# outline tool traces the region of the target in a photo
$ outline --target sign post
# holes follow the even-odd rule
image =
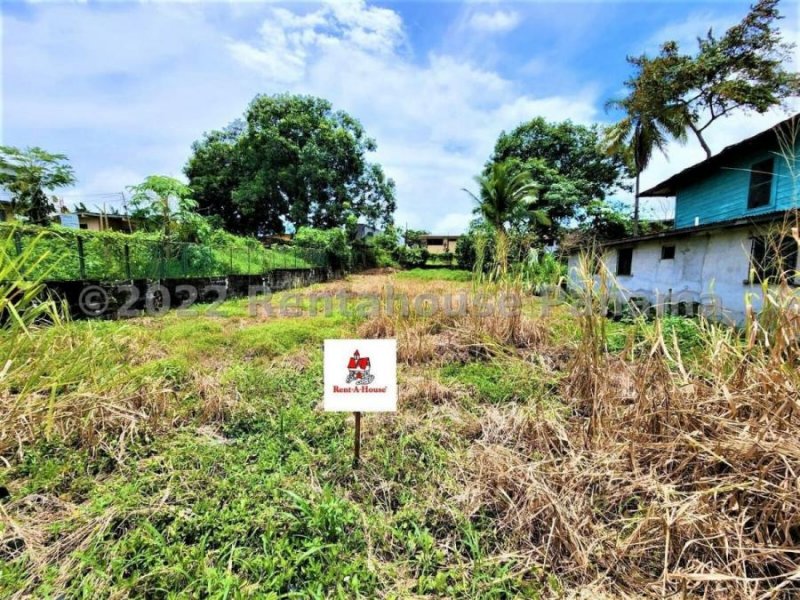
[[[361,436],[361,411],[354,412],[355,418],[355,430],[354,451],[353,468],[355,469],[360,466],[360,458]]]
[[[346,340],[324,340],[324,411],[329,412],[353,412],[355,419],[355,429],[353,467],[358,469],[361,459],[361,420],[363,412],[396,412],[397,394],[397,376],[396,339],[350,339]]]

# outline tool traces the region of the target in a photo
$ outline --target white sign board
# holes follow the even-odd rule
[[[80,227],[78,214],[70,213],[63,213],[59,215],[60,219],[60,224],[64,227],[79,229]]]
[[[341,339],[324,341],[324,410],[330,412],[395,412],[397,403],[397,348],[395,339]]]

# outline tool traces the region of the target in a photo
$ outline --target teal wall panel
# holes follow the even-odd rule
[[[798,207],[800,203],[800,141],[798,139],[793,156],[784,156],[776,150],[772,152],[762,151],[732,161],[712,174],[692,184],[687,185],[676,192],[675,227],[680,228],[693,226],[697,217],[700,225]],[[747,207],[751,165],[772,156],[775,160],[770,203],[752,210]]]

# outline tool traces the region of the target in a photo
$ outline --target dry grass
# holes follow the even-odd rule
[[[551,332],[542,319],[534,319],[523,314],[521,309],[522,299],[519,289],[482,288],[478,291],[470,289],[470,285],[447,282],[403,282],[400,286],[390,282],[391,290],[383,283],[369,285],[359,278],[349,289],[357,289],[356,295],[372,295],[380,298],[381,312],[365,320],[357,329],[357,335],[369,338],[395,337],[398,341],[398,361],[407,365],[462,363],[479,358],[485,359],[511,351],[527,352],[544,346],[551,338]],[[500,300],[509,296],[514,300]]]
[[[602,351],[605,322],[598,311],[581,312],[581,334],[562,386],[564,399],[573,415],[562,422],[513,409],[485,414],[482,434],[467,463],[465,505],[468,511],[493,514],[512,548],[526,552],[531,564],[556,573],[570,590],[590,585],[620,596],[739,598],[797,597],[800,592],[800,373],[800,328],[795,308],[797,296],[782,289],[767,291],[770,309],[757,317],[752,312],[745,339],[730,329],[704,322],[702,350],[695,370],[685,365],[676,343],[664,336],[659,327],[623,360]]]

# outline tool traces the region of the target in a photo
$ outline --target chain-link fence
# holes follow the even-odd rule
[[[148,240],[132,236],[54,232],[37,232],[19,228],[0,233],[13,236],[12,253],[19,256],[33,244],[35,251],[30,254],[33,264],[32,277],[60,281],[85,280],[118,281],[123,280],[204,277],[223,277],[229,275],[260,275],[276,269],[307,269],[334,266],[324,249],[286,245],[266,247],[256,240],[243,238],[234,243],[216,244],[203,244]]]

